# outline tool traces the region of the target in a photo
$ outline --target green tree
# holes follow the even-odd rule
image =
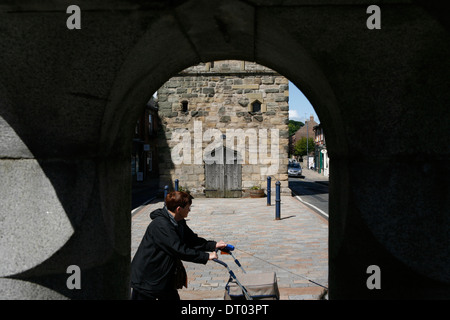
[[[294,150],[294,155],[299,156],[303,156],[307,154],[307,138],[305,137],[303,137],[295,143]],[[308,151],[310,152],[314,151],[315,146],[313,138],[309,138],[308,141]]]
[[[291,136],[303,126],[304,126],[304,123],[299,121],[291,120],[290,119],[288,124],[289,132],[289,136]]]

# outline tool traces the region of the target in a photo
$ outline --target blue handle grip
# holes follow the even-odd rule
[[[221,251],[228,252],[232,251],[236,248],[232,245],[230,244],[227,244],[225,248],[221,249]]]

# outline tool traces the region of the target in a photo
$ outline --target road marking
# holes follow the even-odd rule
[[[132,217],[145,206],[156,198],[157,197],[152,197],[140,206],[131,211],[131,215]]]
[[[315,209],[316,210],[328,220],[329,216],[329,215],[317,207],[307,202],[300,198],[300,196],[296,195],[296,197],[298,200],[306,205],[307,205]]]

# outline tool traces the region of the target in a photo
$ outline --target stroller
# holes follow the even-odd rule
[[[255,274],[247,274],[241,264],[234,256],[231,251],[234,251],[234,246],[228,244],[225,248],[219,250],[224,254],[230,254],[236,263],[242,270],[244,274],[242,275],[241,280],[238,280],[236,276],[226,263],[218,259],[213,259],[213,261],[226,267],[230,275],[230,277],[225,287],[225,291],[224,300],[279,300],[279,292],[277,283],[276,272],[270,272]],[[216,252],[220,251],[216,248]]]

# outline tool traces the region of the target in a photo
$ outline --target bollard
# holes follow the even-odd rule
[[[281,201],[280,194],[280,185],[281,185],[280,181],[277,181],[276,184],[276,200],[275,198],[276,204],[276,215],[275,220],[279,220],[281,219],[280,217],[281,213],[280,206]]]
[[[267,206],[270,206],[271,204],[271,178],[269,175],[267,178]]]
[[[168,186],[167,184],[164,188],[164,203],[165,203],[168,192],[169,187]]]
[[[179,181],[177,178],[175,181],[175,191],[179,191]]]

